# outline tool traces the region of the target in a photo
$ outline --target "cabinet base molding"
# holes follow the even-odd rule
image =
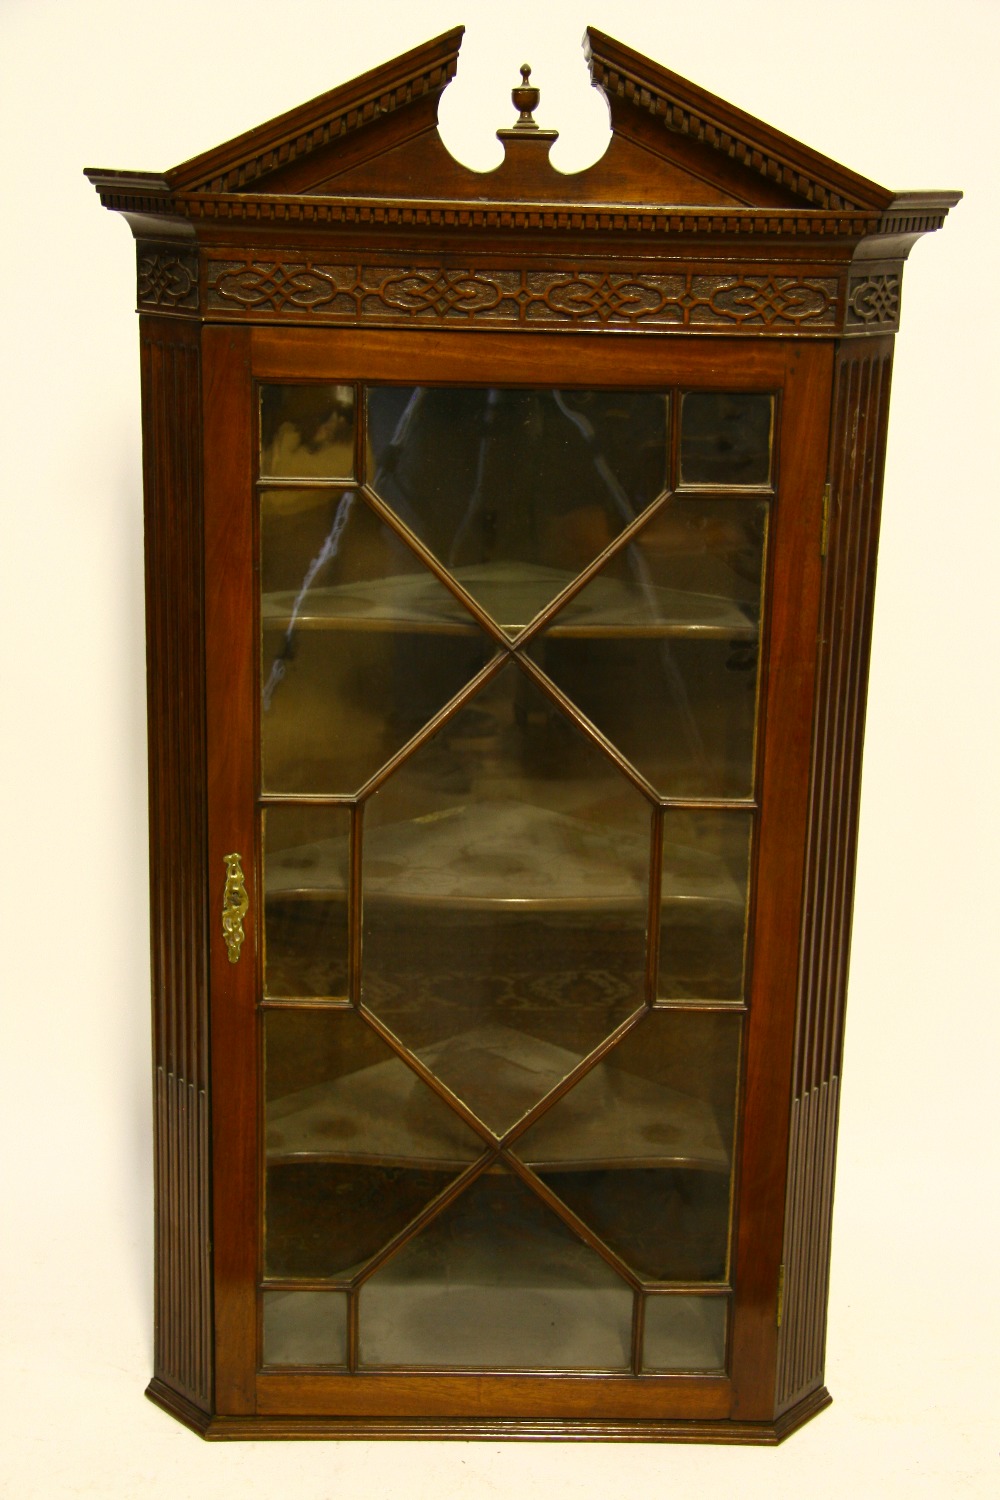
[[[145,1391],[149,1399],[207,1441],[317,1439],[389,1439],[566,1441],[693,1442],[775,1446],[832,1403],[826,1387],[818,1388],[771,1422],[745,1422],[721,1420],[642,1420],[473,1418],[293,1417],[254,1415],[212,1416],[155,1377]]]

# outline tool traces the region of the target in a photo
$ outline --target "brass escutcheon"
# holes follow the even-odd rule
[[[223,857],[226,867],[226,882],[223,896],[222,919],[222,928],[230,963],[237,963],[241,948],[245,936],[242,921],[247,912],[249,903],[244,881],[240,854],[232,853]]]

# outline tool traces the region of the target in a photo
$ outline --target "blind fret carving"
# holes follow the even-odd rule
[[[848,295],[846,319],[848,327],[861,326],[874,328],[881,332],[897,329],[899,323],[901,278],[898,272],[851,277]]]
[[[140,242],[137,246],[137,299],[140,307],[164,309],[180,308],[196,310],[199,305],[197,253],[179,251],[166,247],[152,246]]]
[[[829,330],[837,326],[838,278],[745,273],[709,274],[687,270],[668,274],[574,270],[495,270],[350,266],[306,260],[217,261],[210,265],[206,300],[208,310],[349,321],[461,323],[497,323],[527,326],[653,326],[659,328],[724,328],[728,331],[813,328]]]

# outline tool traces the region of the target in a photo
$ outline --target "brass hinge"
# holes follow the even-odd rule
[[[785,1274],[785,1265],[782,1263],[779,1267],[777,1296],[776,1319],[776,1325],[779,1329],[782,1323],[783,1313]]]
[[[832,486],[828,481],[823,490],[821,537],[820,553],[821,557],[826,557],[828,548],[832,493]]]

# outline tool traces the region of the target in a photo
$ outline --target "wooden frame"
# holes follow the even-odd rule
[[[150,1396],[206,1436],[547,1436],[776,1442],[829,1401],[822,1384],[829,1227],[867,661],[890,365],[903,261],[917,235],[940,225],[957,194],[891,195],[592,30],[587,42],[593,80],[609,97],[614,135],[606,157],[586,172],[562,179],[546,163],[552,135],[526,122],[500,133],[508,155],[487,184],[448,157],[435,131],[436,100],[457,66],[459,30],[163,176],[90,171],[104,203],[126,214],[137,237],[143,352],[157,1160],[157,1351]],[[257,722],[253,384],[260,379],[568,386],[589,385],[767,389],[781,393],[779,477],[773,512],[759,706],[759,824],[753,885],[753,986],[746,1010],[730,1356],[727,1376],[258,1372],[259,982],[252,920],[241,964],[230,963],[217,928],[218,874],[229,849],[257,850]],[[261,907],[259,858],[246,861],[251,915]]]

